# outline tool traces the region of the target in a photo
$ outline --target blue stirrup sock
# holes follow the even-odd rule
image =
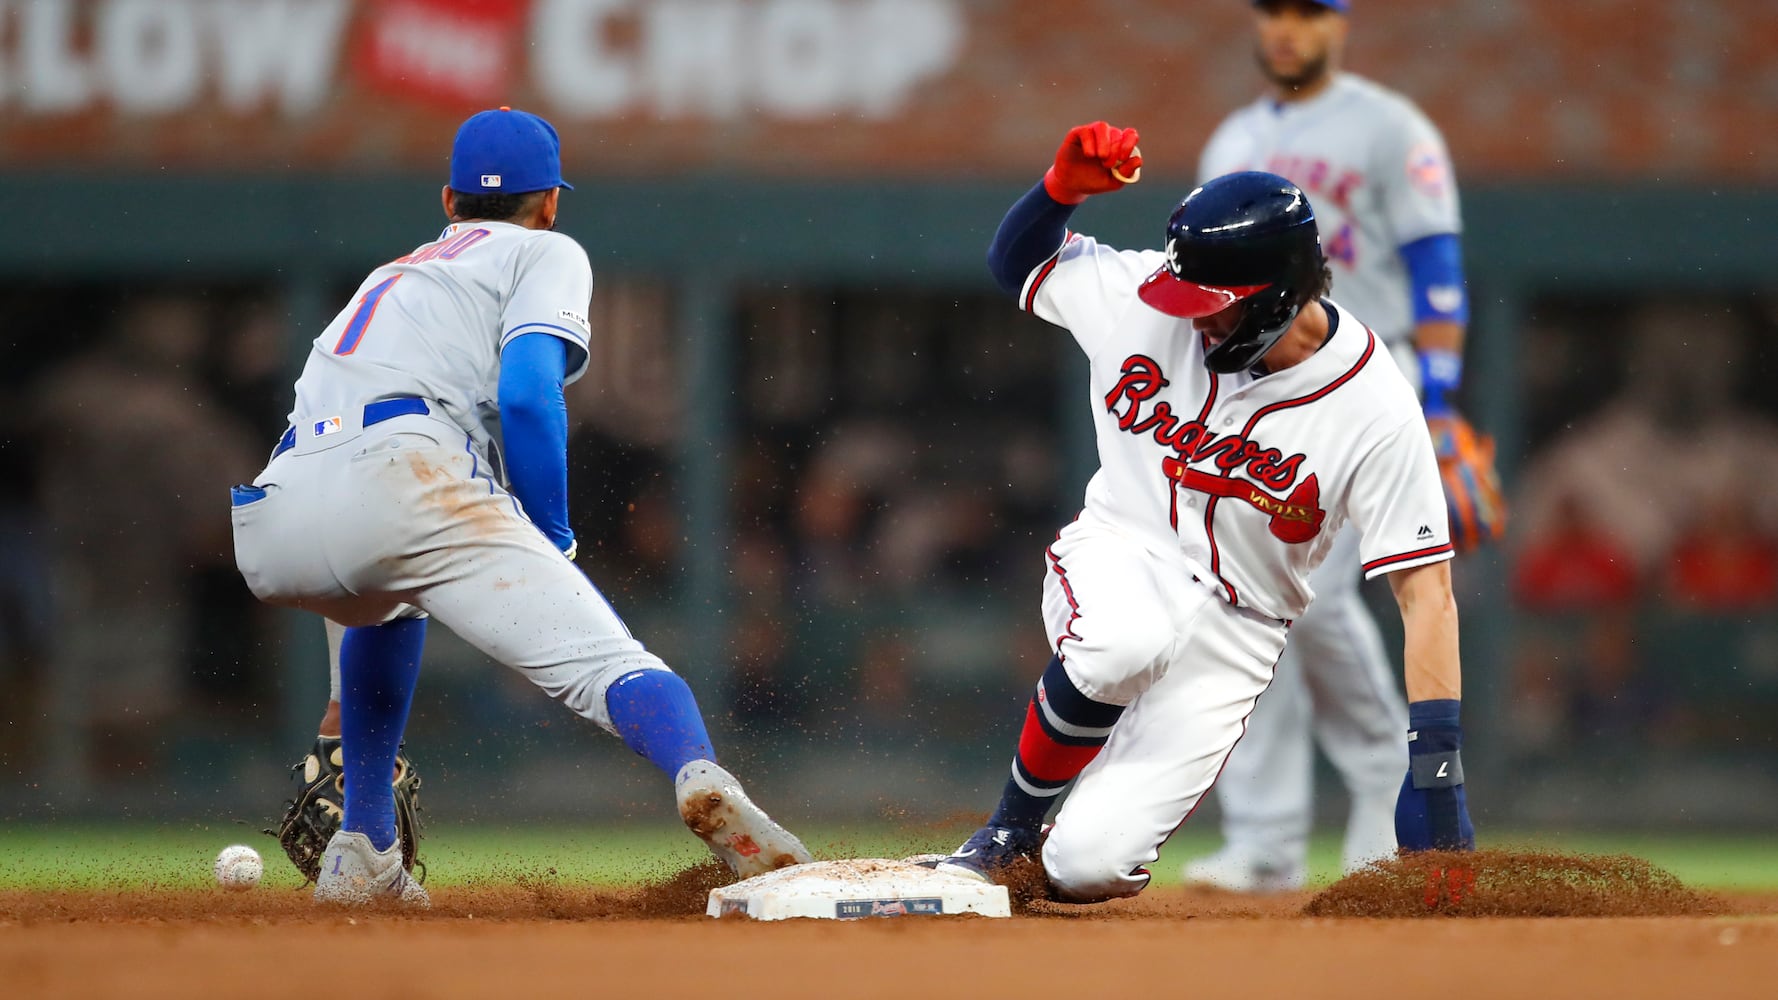
[[[675,778],[684,765],[695,760],[714,760],[714,751],[694,695],[683,679],[670,671],[661,669],[641,669],[621,676],[608,687],[606,694],[607,708],[615,730],[626,745],[660,769],[670,778]]]
[[[375,626],[347,628],[340,649],[342,747],[346,805],[342,826],[345,831],[366,834],[377,851],[387,850],[397,839],[393,788],[395,762],[406,724],[419,672],[427,620],[423,618],[403,618]]]
[[[1078,689],[1067,674],[1060,657],[1051,659],[1029,704],[1011,774],[989,825],[1036,831],[1059,795],[1105,746],[1125,707],[1092,700]]]

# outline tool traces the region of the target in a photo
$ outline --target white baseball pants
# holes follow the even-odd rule
[[[1377,627],[1359,591],[1359,532],[1348,526],[1310,580],[1317,596],[1307,611],[1291,625],[1291,645],[1279,665],[1275,681],[1248,721],[1248,732],[1216,785],[1227,849],[1233,854],[1287,869],[1304,867],[1313,819],[1313,737],[1340,774],[1352,800],[1342,852],[1346,872],[1395,853],[1394,806],[1406,767],[1407,708]]]
[[[1087,902],[1137,894],[1149,880],[1144,866],[1157,860],[1161,844],[1184,822],[1216,779],[1284,650],[1286,624],[1228,604],[1193,577],[1190,566],[1174,555],[1153,553],[1128,537],[1084,518],[1067,527],[1051,550],[1044,594],[1044,619],[1071,681],[1091,699],[1128,706],[1104,749],[1077,778],[1043,846],[1043,865],[1057,892],[1067,900]]]

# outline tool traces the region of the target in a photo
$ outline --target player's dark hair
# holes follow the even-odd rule
[[[453,205],[454,211],[452,221],[482,220],[506,222],[530,214],[545,195],[547,191],[520,193],[475,193],[455,192]]]
[[[1318,275],[1316,280],[1303,288],[1299,306],[1328,295],[1332,291],[1333,277],[1328,261],[1323,257]]]

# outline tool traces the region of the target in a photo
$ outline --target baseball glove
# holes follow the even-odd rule
[[[312,883],[318,878],[322,853],[343,822],[343,756],[339,737],[318,737],[313,750],[293,767],[303,785],[290,802],[277,829],[263,831],[276,837],[295,867]],[[393,783],[397,831],[405,867],[423,883],[426,869],[416,855],[421,834],[418,802],[419,776],[404,752],[398,752]]]
[[[1428,422],[1446,494],[1452,543],[1456,552],[1466,552],[1500,539],[1506,530],[1507,510],[1495,465],[1495,446],[1492,438],[1479,433],[1458,413],[1447,416],[1428,417]]]

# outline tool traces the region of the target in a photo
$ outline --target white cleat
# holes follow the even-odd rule
[[[312,896],[317,902],[349,906],[361,906],[387,901],[414,908],[430,908],[428,892],[403,868],[399,841],[383,852],[375,851],[367,835],[340,830],[331,838],[321,858],[321,871]]]
[[[729,772],[709,760],[696,760],[685,765],[674,780],[680,818],[736,876],[743,879],[814,860],[801,841],[770,818],[748,798],[738,782]]]
[[[1246,852],[1225,847],[1217,853],[1190,861],[1183,867],[1183,880],[1189,886],[1206,887],[1232,893],[1251,894],[1271,894],[1304,890],[1307,883],[1306,866],[1282,864],[1260,858]]]

